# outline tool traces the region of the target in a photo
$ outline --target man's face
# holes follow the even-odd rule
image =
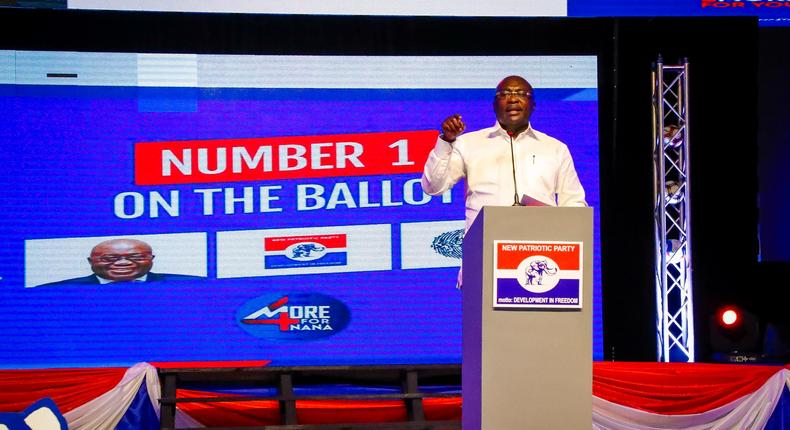
[[[494,99],[494,109],[497,120],[503,128],[509,131],[522,131],[528,127],[530,118],[535,106],[534,100],[532,99],[533,89],[529,83],[522,78],[518,77],[507,77],[497,87]]]
[[[98,276],[114,281],[129,281],[145,275],[151,270],[154,258],[150,246],[141,241],[125,239],[118,239],[103,242],[94,247],[88,260],[94,273]]]

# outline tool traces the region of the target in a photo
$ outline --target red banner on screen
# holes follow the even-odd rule
[[[330,235],[291,236],[279,237],[271,237],[265,238],[264,245],[266,251],[282,251],[295,244],[307,242],[316,242],[328,248],[345,248],[347,243],[346,234],[332,234]]]
[[[438,136],[437,130],[377,133],[237,139],[187,141],[145,142],[135,144],[135,184],[142,185],[253,181],[284,179],[416,173],[422,171],[424,163]]]

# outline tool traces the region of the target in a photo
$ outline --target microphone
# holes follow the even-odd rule
[[[515,165],[514,153],[513,140],[514,133],[508,130],[507,133],[510,139],[511,158],[512,164],[512,170],[514,186],[514,202],[512,206],[524,206],[520,202],[518,196],[516,176]]]

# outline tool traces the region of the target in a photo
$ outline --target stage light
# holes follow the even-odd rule
[[[675,148],[680,147],[684,142],[684,137],[683,133],[680,128],[674,125],[668,125],[664,127],[663,134],[663,141],[665,146],[669,146]]]
[[[734,362],[758,362],[761,352],[761,341],[758,317],[741,307],[733,305],[727,305],[719,308],[717,312],[710,317],[710,344],[713,359],[717,361]]]
[[[716,314],[716,318],[719,325],[722,328],[728,333],[733,333],[743,325],[744,321],[744,315],[749,313],[734,305],[726,305],[719,308]],[[750,318],[753,318],[756,322],[756,317],[750,314]],[[729,336],[734,336],[734,333]]]
[[[726,327],[730,327],[739,322],[739,316],[737,311],[733,309],[727,309],[723,311],[720,319],[721,323]]]

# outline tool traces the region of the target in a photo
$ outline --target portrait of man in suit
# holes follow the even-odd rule
[[[148,243],[135,239],[112,239],[101,242],[93,247],[87,259],[94,274],[86,276],[53,282],[41,285],[46,286],[76,284],[107,284],[121,282],[153,282],[198,279],[202,277],[194,276],[151,272],[155,257],[151,247]]]

